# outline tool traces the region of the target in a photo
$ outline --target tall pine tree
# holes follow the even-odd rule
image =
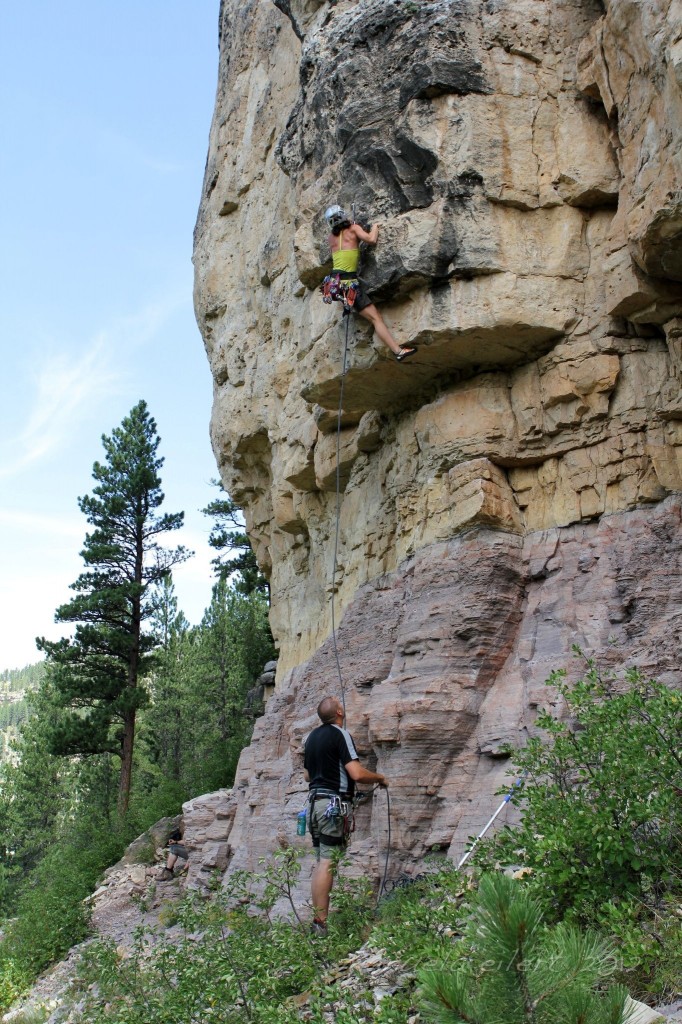
[[[269,582],[260,570],[254,553],[247,535],[241,509],[227,496],[214,499],[202,511],[204,515],[211,517],[214,521],[209,538],[209,543],[219,554],[211,561],[215,574],[220,580],[229,581],[234,575],[236,590],[247,595],[257,592],[263,594],[269,599]],[[213,479],[212,483],[225,493],[221,482]]]
[[[109,437],[102,437],[106,461],[93,464],[93,477],[96,482],[92,495],[79,498],[79,507],[94,530],[87,534],[81,555],[87,568],[71,586],[77,595],[54,613],[56,622],[77,622],[74,636],[53,643],[41,638],[36,642],[54,666],[54,684],[58,702],[70,712],[60,718],[51,735],[51,748],[55,754],[87,756],[109,752],[121,757],[118,804],[121,814],[127,811],[131,784],[136,715],[148,698],[140,680],[147,669],[156,640],[151,632],[143,630],[145,622],[153,613],[152,592],[174,566],[191,555],[182,546],[170,550],[159,545],[158,538],[183,526],[184,513],[157,514],[164,499],[159,472],[164,460],[156,455],[160,441],[155,422],[141,400]]]

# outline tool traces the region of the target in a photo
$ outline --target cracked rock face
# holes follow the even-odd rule
[[[396,816],[394,870],[409,870],[433,846],[454,856],[489,817],[506,770],[502,747],[532,733],[536,707],[554,700],[544,683],[551,669],[570,665],[573,642],[611,666],[639,664],[673,684],[682,683],[678,654],[682,618],[679,492],[682,488],[682,28],[679,3],[653,0],[222,0],[220,79],[195,242],[196,309],[215,383],[211,435],[224,485],[243,510],[256,554],[272,582],[272,627],[280,649],[277,689],[243,758],[219,857],[236,866],[255,865],[282,829],[291,838],[302,801],[301,744],[322,694],[339,689],[330,634],[332,590],[350,725],[366,762],[389,774]],[[397,364],[360,318],[352,318],[337,446],[345,326],[337,307],[324,306],[316,289],[330,265],[323,210],[335,201],[380,226],[379,245],[364,253],[361,274],[397,341],[420,346],[409,363]],[[361,811],[353,856],[358,871],[377,871],[384,854],[385,810],[380,795]],[[341,490],[336,579],[332,581],[336,520],[337,448]]]

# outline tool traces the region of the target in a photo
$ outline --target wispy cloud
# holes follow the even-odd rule
[[[129,351],[146,345],[155,340],[162,327],[183,308],[191,304],[191,295],[183,289],[179,289],[148,303],[140,310],[123,317],[106,332],[107,344],[125,345]]]
[[[33,389],[27,405],[28,411],[23,428],[14,436],[4,441],[0,453],[0,478],[11,477],[23,471],[61,447],[86,412],[94,407],[103,395],[110,394],[119,377],[109,364],[110,360],[104,340],[101,336],[83,353],[78,356],[62,353],[49,354],[39,360],[39,368],[33,377]]]
[[[80,540],[84,535],[84,522],[82,516],[67,518],[59,518],[44,514],[0,508],[0,527],[20,531],[24,531],[34,537],[38,535],[45,537]]]
[[[22,405],[26,412],[23,426],[12,436],[5,436],[0,442],[0,480],[16,476],[65,448],[86,418],[112,395],[124,393],[130,386],[131,369],[121,370],[134,364],[134,360],[121,358],[123,350],[131,353],[152,343],[164,326],[189,300],[183,292],[177,292],[149,303],[139,311],[121,317],[98,333],[85,350],[78,353],[64,351],[33,353],[33,361],[39,368],[29,376],[29,387]]]

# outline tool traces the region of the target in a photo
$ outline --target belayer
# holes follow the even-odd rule
[[[328,241],[332,253],[333,267],[332,273],[326,277],[321,288],[325,302],[343,301],[346,313],[352,309],[371,322],[378,337],[393,353],[397,361],[402,361],[417,352],[416,347],[399,345],[393,337],[378,310],[369,298],[363,284],[357,275],[360,258],[359,241],[375,246],[378,239],[378,225],[373,225],[369,231],[351,220],[341,206],[335,205],[326,209],[325,218],[330,230]]]
[[[384,787],[389,785],[384,775],[369,770],[360,765],[351,735],[343,728],[344,710],[340,701],[330,695],[321,701],[316,710],[322,724],[312,731],[305,741],[304,764],[304,777],[309,784],[308,823],[314,850],[318,861],[311,880],[311,892],[315,916],[312,926],[313,932],[320,936],[326,935],[330,895],[333,883],[332,857],[335,849],[343,849],[347,845],[353,825],[353,801],[355,782],[375,783]]]

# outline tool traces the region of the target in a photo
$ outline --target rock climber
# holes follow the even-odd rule
[[[378,337],[393,353],[397,361],[402,361],[417,352],[416,346],[399,345],[393,337],[378,310],[369,298],[363,284],[357,277],[360,255],[359,245],[360,241],[373,245],[377,244],[379,228],[375,223],[368,232],[359,223],[353,223],[345,211],[337,204],[326,209],[325,218],[330,230],[328,241],[332,253],[333,265],[332,277],[338,274],[341,282],[348,281],[357,281],[355,298],[352,307],[365,319],[371,322]]]
[[[308,820],[314,849],[318,861],[311,879],[311,893],[315,917],[312,923],[312,931],[319,936],[326,935],[331,890],[333,885],[333,851],[346,846],[352,829],[354,788],[357,782],[375,783],[383,787],[389,786],[385,776],[364,768],[360,765],[351,734],[343,728],[344,710],[341,702],[334,697],[326,696],[318,706],[317,712],[322,724],[313,730],[306,739],[304,751],[304,776],[309,785]]]

